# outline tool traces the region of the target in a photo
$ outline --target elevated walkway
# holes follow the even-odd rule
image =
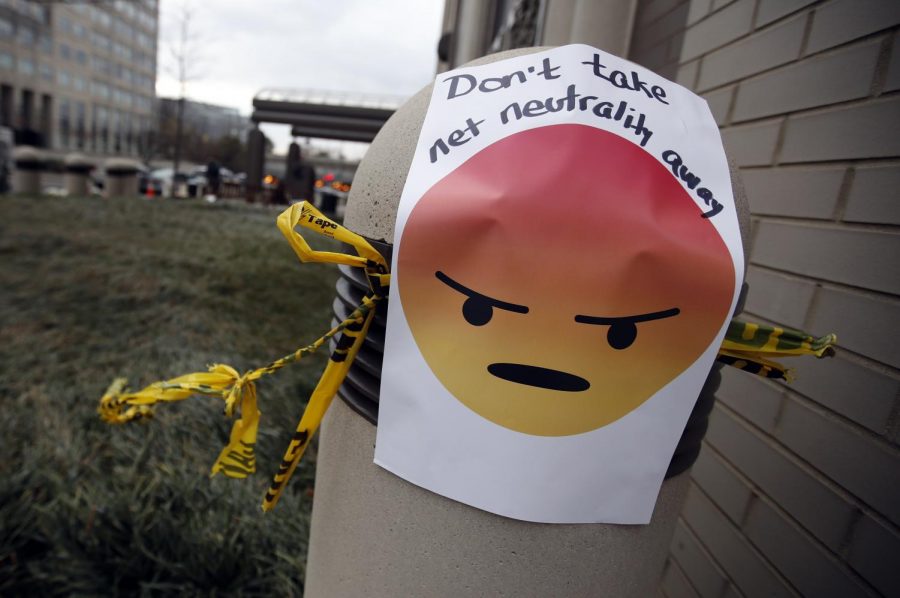
[[[371,142],[385,122],[407,98],[396,96],[300,89],[263,89],[254,96],[251,120],[255,123],[275,123],[292,125],[292,136],[364,142]]]

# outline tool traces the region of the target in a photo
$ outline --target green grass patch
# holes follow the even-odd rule
[[[153,421],[113,427],[98,420],[98,399],[114,376],[129,377],[131,389],[221,362],[241,371],[267,363],[313,340],[328,328],[336,269],[322,265],[301,265],[275,226],[276,211],[233,203],[209,205],[166,200],[28,199],[0,197],[0,431],[4,448],[0,468],[0,595],[235,593],[258,595],[299,595],[302,591],[316,451],[312,446],[275,511],[263,516],[260,501],[328,356],[323,354],[259,381],[261,418],[256,475],[243,481],[207,475],[231,428],[218,399],[203,397],[160,407]],[[312,238],[318,248],[336,248]]]

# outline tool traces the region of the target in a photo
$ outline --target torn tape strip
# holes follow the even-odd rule
[[[124,423],[152,416],[152,404],[183,400],[194,395],[210,395],[224,399],[226,416],[232,416],[239,405],[240,417],[233,425],[228,443],[223,449],[211,468],[211,475],[222,473],[228,477],[243,478],[256,471],[254,451],[260,418],[254,381],[314,352],[336,335],[341,336],[305,410],[279,470],[264,500],[263,509],[267,511],[274,507],[353,361],[373,319],[377,303],[382,300],[390,282],[386,261],[365,239],[326,217],[307,202],[299,202],[286,210],[278,217],[278,226],[301,261],[341,264],[364,268],[372,291],[349,317],[310,344],[265,366],[240,374],[231,366],[220,364],[211,365],[208,371],[188,374],[152,384],[136,392],[127,391],[125,378],[116,378],[101,398],[99,409],[102,420],[112,424]],[[297,225],[351,245],[358,255],[313,250],[296,230]]]

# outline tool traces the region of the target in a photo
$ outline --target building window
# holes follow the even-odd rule
[[[33,30],[29,28],[24,27],[20,27],[18,31],[17,41],[22,45],[31,46],[35,43],[35,34]]]
[[[100,8],[99,6],[95,6],[95,13],[96,21],[103,27],[109,28],[112,23],[112,18],[104,8]]]
[[[123,44],[114,41],[112,43],[112,47],[114,55],[121,60],[131,60],[131,50]]]
[[[24,57],[19,57],[18,62],[18,70],[21,74],[26,75],[33,75],[35,71],[34,64],[32,60]]]
[[[91,39],[92,37],[92,42],[96,48],[100,49],[107,52],[111,51],[111,40],[105,35],[92,32]]]
[[[86,144],[86,106],[84,102],[76,102],[75,107],[75,139],[78,149],[84,149]]]
[[[39,69],[40,77],[44,80],[49,82],[53,82],[53,69],[49,64],[45,63],[39,63]]]
[[[60,143],[63,148],[68,148],[70,140],[70,103],[68,99],[60,98],[59,101],[59,123]]]
[[[118,111],[112,110],[112,122],[111,129],[113,137],[113,143],[112,148],[115,153],[120,153],[122,149],[121,144],[122,140],[121,135],[121,123],[120,114]]]
[[[50,94],[42,94],[40,98],[40,117],[39,126],[40,132],[43,138],[44,147],[51,147],[53,120],[52,105],[53,103]]]
[[[61,58],[68,59],[71,57],[71,54],[69,46],[65,44],[59,44],[59,53]]]
[[[102,106],[94,105],[93,110],[93,116],[92,135],[95,139],[94,150],[104,152],[108,151],[108,112],[106,108]]]
[[[29,89],[22,89],[21,94],[20,111],[19,115],[21,128],[25,129],[29,129],[33,128],[34,100],[34,92]]]
[[[97,82],[96,85],[95,94],[100,98],[108,101],[111,96],[111,88],[106,84]]]
[[[14,27],[13,23],[8,20],[4,18],[0,18],[0,38],[12,38],[14,34]]]
[[[12,126],[13,122],[13,102],[14,92],[12,86],[4,84],[0,85],[0,126]]]
[[[141,34],[136,34],[135,30],[132,26],[121,20],[118,20],[117,24],[117,28],[118,34],[122,37],[130,40],[135,38],[135,35],[139,35]]]
[[[12,70],[14,66],[14,60],[12,55],[8,52],[4,51],[0,51],[0,69]]]
[[[26,5],[20,8],[34,19],[42,23],[46,22],[46,17],[45,8],[33,2],[19,3]]]

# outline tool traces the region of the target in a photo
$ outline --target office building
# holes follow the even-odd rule
[[[13,129],[16,142],[61,151],[77,150],[99,155],[139,155],[147,146],[154,124],[155,85],[158,30],[158,0],[54,3],[23,0],[0,0],[0,125]]]

